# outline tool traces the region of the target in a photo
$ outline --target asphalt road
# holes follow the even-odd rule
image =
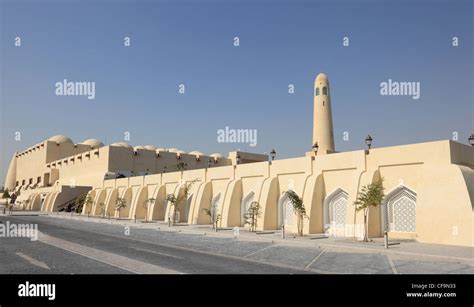
[[[125,273],[224,274],[293,274],[308,273],[308,270],[282,265],[270,264],[244,257],[265,248],[269,243],[242,242],[226,239],[224,242],[212,239],[207,242],[182,237],[180,242],[176,233],[167,233],[150,230],[129,230],[134,234],[129,234],[126,228],[119,226],[66,220],[34,215],[30,216],[0,216],[0,222],[5,223],[29,224],[36,223],[40,234],[38,241],[32,241],[28,238],[0,238],[0,273],[28,274],[41,273],[75,274]],[[192,245],[186,244],[188,240],[194,243],[206,245],[207,249],[194,249]],[[174,246],[178,242],[180,246]]]
[[[140,227],[141,223],[136,223],[134,227],[128,227],[130,221],[122,222],[91,219],[87,220],[72,219],[66,216],[30,215],[0,216],[0,221],[21,224],[37,223],[40,234],[37,242],[26,238],[4,238],[0,236],[0,273],[31,274],[39,273],[68,274],[149,274],[305,274],[309,273],[352,274],[474,274],[474,266],[464,261],[434,257],[425,257],[414,254],[393,253],[389,254],[376,250],[362,250],[342,244],[330,247],[315,242],[303,245],[273,243],[268,237],[264,240],[235,239],[228,235],[215,235],[210,229],[205,236],[204,231],[180,231],[184,226],[175,226],[170,229],[163,225],[147,224],[152,227]]]

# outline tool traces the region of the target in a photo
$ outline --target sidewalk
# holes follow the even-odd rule
[[[460,261],[465,263],[474,264],[474,248],[470,247],[428,244],[405,240],[390,240],[388,249],[384,248],[383,238],[376,238],[369,242],[358,242],[351,238],[324,237],[323,235],[307,235],[303,237],[296,237],[290,234],[286,234],[285,240],[281,238],[281,231],[277,230],[252,233],[240,226],[238,240],[267,242],[285,246],[317,247],[335,250],[342,250],[354,252],[368,252],[384,254],[410,256],[417,258],[429,257],[433,260],[440,259],[438,260]],[[145,222],[142,220],[120,220],[97,217],[88,217],[83,215],[66,213],[61,212],[49,213],[34,211],[15,211],[13,216],[30,215],[37,215],[46,216],[52,218],[71,219],[75,220],[126,226],[133,228],[153,229],[168,232],[204,235],[214,237],[224,237],[235,239],[233,228],[220,229],[216,232],[212,229],[211,225],[196,225],[178,224],[169,228],[167,223],[161,221]]]

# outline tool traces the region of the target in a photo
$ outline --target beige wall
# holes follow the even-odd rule
[[[90,151],[91,155],[86,158],[84,152],[82,162],[56,164],[52,169],[58,171],[58,184],[52,187],[23,192],[35,205],[49,211],[74,193],[69,184],[73,179],[78,187],[85,185],[93,189],[96,203],[100,201],[106,203],[106,211],[113,216],[117,197],[127,198],[127,208],[120,213],[121,218],[144,218],[146,209],[142,204],[149,198],[155,199],[147,209],[148,218],[165,221],[171,213],[171,207],[165,200],[167,194],[178,193],[184,184],[196,180],[190,192],[191,198],[180,206],[181,222],[196,224],[210,223],[210,219],[201,209],[211,207],[211,202],[219,194],[218,211],[221,216],[220,227],[242,226],[242,200],[253,192],[253,200],[258,201],[261,207],[261,215],[258,221],[258,229],[263,230],[279,229],[278,216],[283,192],[292,189],[303,198],[309,218],[305,220],[304,231],[307,235],[326,232],[325,209],[334,194],[343,192],[347,194],[347,203],[345,209],[344,229],[340,235],[351,237],[361,237],[363,218],[361,212],[356,212],[353,204],[361,187],[383,177],[386,196],[401,187],[405,187],[416,194],[416,231],[412,233],[390,232],[391,238],[412,238],[421,242],[472,246],[473,229],[472,225],[474,189],[474,148],[450,141],[438,141],[426,143],[371,149],[369,153],[364,150],[307,157],[236,165],[231,163],[231,159],[224,159],[208,168],[191,155],[183,155],[179,160],[175,153],[160,153],[159,157],[152,151],[138,150],[138,156],[131,148],[105,147]],[[138,173],[145,170],[147,166],[154,165],[149,171],[159,171],[162,165],[172,165],[181,161],[188,161],[188,168],[201,167],[182,172],[172,171],[170,166],[167,173],[107,180],[103,180],[106,171],[133,169]],[[385,206],[370,210],[369,232],[370,236],[381,236],[384,225],[382,217]],[[285,226],[288,233],[296,232],[296,223]],[[37,195],[41,194],[44,200],[42,205]],[[92,213],[100,214],[96,206]]]

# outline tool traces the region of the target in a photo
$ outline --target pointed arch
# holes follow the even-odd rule
[[[324,201],[323,210],[324,232],[332,236],[345,236],[345,228],[347,212],[348,194],[347,192],[340,188],[338,188],[327,196]]]
[[[381,228],[387,231],[404,232],[416,232],[416,203],[417,195],[415,191],[403,185],[400,185],[387,194],[383,202],[382,219],[383,227]]]
[[[284,225],[285,225],[285,229],[287,229],[286,225],[293,225],[293,223],[294,217],[293,219],[294,213],[293,206],[289,198],[286,193],[283,193],[280,197],[278,203],[278,224],[277,224],[279,229]]]
[[[251,191],[242,199],[241,204],[241,226],[245,226],[245,214],[247,214],[251,204],[252,203],[254,199],[255,193],[254,191]]]

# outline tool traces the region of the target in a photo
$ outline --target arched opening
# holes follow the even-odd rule
[[[245,215],[248,214],[252,201],[253,203],[255,193],[252,191],[251,191],[242,199],[241,204],[241,226],[245,226],[246,218],[245,220]]]
[[[416,193],[412,190],[404,186],[399,186],[387,195],[383,203],[384,207],[381,211],[383,214],[382,218],[384,230],[398,232],[416,232]]]
[[[106,206],[106,215],[113,217],[115,215],[115,211],[116,203],[118,196],[118,189],[112,189],[110,188],[105,191],[107,191],[106,202],[105,200]]]
[[[221,193],[219,192],[212,198],[210,208],[211,215],[210,220],[211,223],[215,223],[217,217],[220,212],[220,205]]]
[[[293,225],[293,220],[294,213],[293,206],[289,198],[285,192],[280,198],[278,202],[278,229],[281,229],[282,226],[285,225],[285,229],[289,226]]]
[[[126,188],[123,192],[121,196],[121,198],[123,198],[125,202],[125,207],[122,208],[118,213],[120,218],[124,217],[125,218],[130,218],[129,216],[132,203],[132,188]]]
[[[328,92],[327,87],[323,87],[323,90],[322,91],[324,96],[327,96]]]
[[[337,189],[326,198],[324,202],[324,231],[327,235],[341,237],[345,235],[345,225],[347,208],[348,198],[348,193],[341,189]]]
[[[166,187],[167,186],[163,185],[156,188],[155,189],[152,195],[152,198],[156,200],[151,204],[149,218],[152,220],[156,220],[161,221],[165,220],[165,214],[167,202],[166,199]]]
[[[193,194],[190,194],[187,199],[185,205],[185,220],[188,221],[189,221],[189,216],[191,205],[192,204]]]
[[[320,90],[318,86],[315,91],[315,96],[319,96],[320,94]]]

